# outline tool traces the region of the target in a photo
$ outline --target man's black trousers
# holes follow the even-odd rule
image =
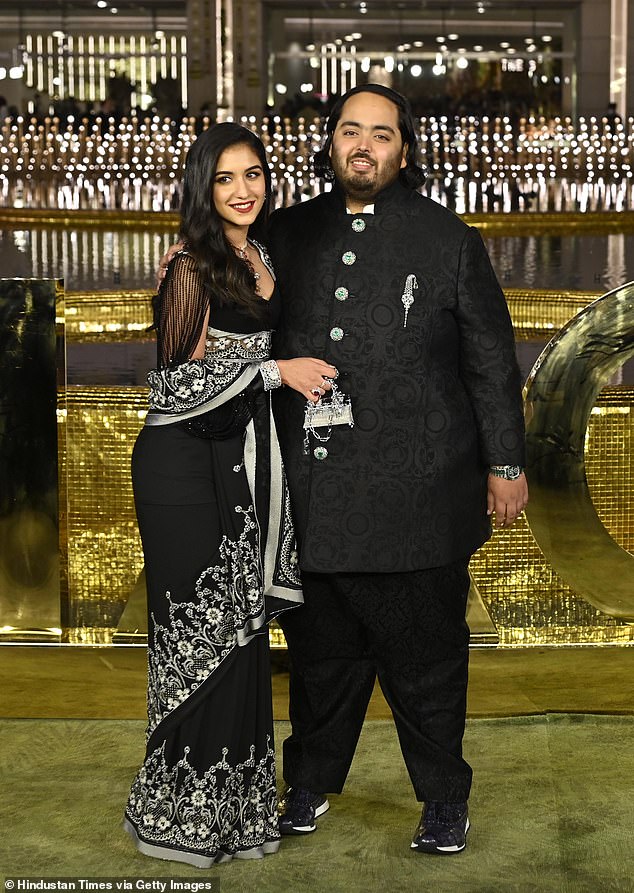
[[[376,676],[394,717],[402,751],[418,801],[467,801],[471,783],[471,767],[461,758],[467,694],[469,630],[465,618],[469,581],[467,559],[444,567],[392,574],[302,574],[305,604],[286,613],[279,619],[287,641],[290,660],[290,715],[293,733],[284,743],[284,776],[286,783],[318,793],[341,792],[355,751]]]

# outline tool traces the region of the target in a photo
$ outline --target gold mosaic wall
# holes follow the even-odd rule
[[[131,291],[127,292],[68,292],[66,296],[65,317],[65,337],[68,342],[95,343],[136,341],[145,336],[150,337],[147,330],[151,323],[151,301],[152,293],[148,291]]]
[[[67,444],[69,577],[68,614],[69,640],[75,642],[111,642],[121,612],[144,564],[136,527],[129,470],[131,450],[145,413],[145,388],[68,387],[60,396],[60,420]],[[604,643],[622,643],[633,640],[632,626],[605,616],[573,592],[553,571],[536,543],[524,518],[511,529],[498,531],[472,560],[471,571],[499,632],[500,645]],[[634,549],[634,496],[631,446],[634,435],[634,389],[612,388],[603,391],[590,418],[586,446],[586,464],[589,486],[600,518],[617,542],[625,549]]]
[[[67,292],[66,297],[65,336],[69,342],[96,343],[130,341],[151,336],[146,332],[151,323],[151,291],[140,290],[125,292]],[[512,318],[517,340],[531,340],[537,338],[549,338],[585,306],[599,296],[600,292],[506,289],[505,295]]]
[[[626,643],[634,640],[634,627],[605,615],[576,594],[555,572],[540,550],[524,517],[510,529],[497,531],[471,562],[471,570],[499,632],[500,644],[519,645],[601,643]],[[631,447],[634,436],[634,390],[627,388],[604,388],[590,417],[585,444],[585,464],[589,489],[600,520],[618,544],[627,551],[634,551],[634,489],[632,485],[634,457]]]
[[[593,409],[587,429],[585,449],[586,457],[586,473],[593,503],[601,509],[599,513],[603,524],[616,542],[629,552],[634,553],[634,420],[633,391],[621,388],[603,389],[600,404]]]
[[[60,466],[67,497],[60,517],[68,546],[68,582],[64,618],[69,642],[111,642],[122,612],[142,568],[143,560],[135,519],[129,469],[131,450],[145,414],[146,392],[144,388],[70,386],[60,393]],[[523,517],[512,529],[497,531],[471,562],[472,575],[498,629],[500,646],[598,643],[625,643],[634,640],[634,626],[604,615],[578,595],[551,569]],[[591,494],[601,520],[614,539],[626,550],[634,551],[633,422],[634,390],[625,388],[606,388],[601,394],[589,420],[586,438],[586,471]],[[104,293],[67,293],[60,323],[65,322],[65,337],[70,342],[123,342],[149,338],[151,291]],[[581,309],[597,297],[598,293],[566,291],[529,291],[512,289],[505,291],[518,341],[550,337]],[[275,644],[284,644],[278,630],[271,631]]]
[[[73,642],[109,642],[133,586],[143,566],[142,551],[137,529],[130,473],[130,461],[133,444],[145,416],[147,399],[145,388],[89,387],[69,387],[60,393],[58,419],[64,431],[59,443],[66,443],[66,457],[60,456],[67,486],[66,519],[68,558],[67,626],[69,640]]]

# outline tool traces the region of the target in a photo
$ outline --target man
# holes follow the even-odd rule
[[[512,523],[527,503],[520,380],[508,310],[479,234],[442,206],[416,192],[425,177],[417,164],[417,140],[409,103],[398,92],[372,84],[350,90],[332,109],[324,147],[315,159],[315,169],[335,181],[331,192],[273,214],[268,245],[282,294],[283,314],[276,338],[277,357],[310,356],[323,358],[340,370],[331,393],[315,407],[289,388],[277,392],[277,420],[299,541],[305,605],[281,620],[289,651],[291,736],[284,744],[284,775],[288,788],[281,804],[280,830],[287,835],[313,832],[318,818],[329,808],[327,794],[343,788],[377,675],[394,716],[402,751],[417,799],[425,804],[411,845],[417,852],[456,853],[466,846],[471,769],[461,755],[466,709],[469,630],[465,622],[469,557],[489,536],[492,513],[501,527]]]

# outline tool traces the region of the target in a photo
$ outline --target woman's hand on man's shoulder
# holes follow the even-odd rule
[[[184,243],[180,241],[169,247],[169,248],[165,254],[161,257],[156,275],[156,282],[157,290],[159,289],[164,278],[168,267],[172,259],[178,252],[184,248]]]

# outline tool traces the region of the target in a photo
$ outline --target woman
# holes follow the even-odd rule
[[[136,508],[145,557],[149,623],[148,729],[145,761],[133,784],[124,823],[142,853],[204,867],[233,858],[259,858],[279,847],[267,621],[302,601],[288,495],[270,405],[270,389],[286,383],[314,402],[328,389],[336,370],[321,360],[305,358],[276,362],[270,360],[271,333],[279,313],[279,301],[266,251],[250,235],[264,226],[270,203],[270,174],[261,140],[238,124],[223,123],[206,130],[193,144],[186,162],[181,217],[182,248],[172,259],[154,304],[154,323],[157,334],[157,368],[149,374],[150,410],[133,452],[132,469]]]

